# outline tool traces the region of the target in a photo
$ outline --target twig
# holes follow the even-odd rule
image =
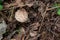
[[[48,7],[47,11],[55,9],[60,7],[60,6],[55,7],[49,8]]]
[[[8,35],[7,39],[10,40],[13,35],[15,34],[17,30],[16,30],[11,33],[9,34],[11,35]]]

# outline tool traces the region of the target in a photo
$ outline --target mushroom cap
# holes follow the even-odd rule
[[[17,12],[15,12],[15,19],[20,22],[26,22],[28,19],[28,12],[26,10],[22,9],[23,10],[17,10]]]

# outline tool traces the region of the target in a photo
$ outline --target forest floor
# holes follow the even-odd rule
[[[0,12],[0,17],[3,18],[7,25],[6,33],[3,34],[3,39],[1,40],[60,40],[60,16],[58,15],[57,14],[57,10],[54,6],[53,8],[54,3],[60,3],[60,0],[36,0],[38,1],[34,0],[4,0],[3,3],[3,8],[4,6],[3,10],[0,11],[1,13]],[[22,23],[16,20],[15,18],[15,14],[17,10],[22,9],[22,8],[26,10],[28,13],[28,17],[30,21],[28,22],[24,22]]]

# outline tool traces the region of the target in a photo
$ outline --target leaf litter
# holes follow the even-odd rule
[[[2,6],[3,4],[3,8],[4,9],[0,10],[0,17],[6,22],[7,26],[6,32],[1,35],[3,35],[2,38],[3,36],[2,40],[60,40],[60,16],[56,14],[57,12],[57,10],[56,9],[60,6],[56,7],[53,7],[54,3],[60,3],[60,1],[58,0],[11,0],[7,1],[9,0],[4,0]],[[18,14],[22,16],[20,17],[18,18],[17,16],[18,19],[21,20],[22,18],[22,21],[25,19],[27,20],[23,22],[21,22],[21,21],[20,22],[16,19],[16,15],[15,14],[18,10],[22,10],[21,13],[19,12],[16,14],[20,13]],[[25,17],[25,15],[29,20],[29,22]],[[28,16],[26,16],[26,14],[27,12]],[[26,13],[24,13],[25,11]],[[24,15],[21,15],[22,14]],[[20,18],[21,18],[21,19],[19,19]]]

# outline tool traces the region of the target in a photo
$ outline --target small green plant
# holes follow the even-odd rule
[[[0,5],[0,10],[4,9],[3,8],[3,5]]]
[[[2,6],[3,0],[0,0],[0,10],[4,9],[3,8],[3,4]]]
[[[60,7],[57,6],[60,6],[60,4],[56,3],[55,2],[54,7],[57,7],[57,15],[60,15]]]
[[[60,15],[60,8],[58,9],[57,10],[57,15]]]

